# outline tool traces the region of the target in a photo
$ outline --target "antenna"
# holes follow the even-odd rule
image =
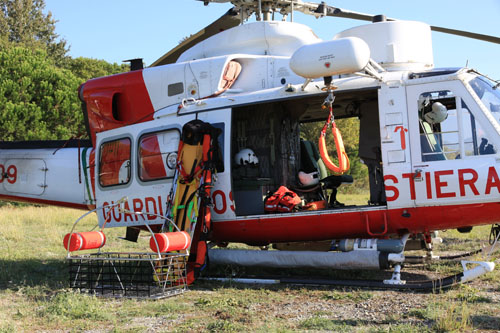
[[[140,70],[144,68],[143,59],[144,58],[135,58],[133,59],[123,60],[123,62],[129,62],[130,64],[130,71]]]

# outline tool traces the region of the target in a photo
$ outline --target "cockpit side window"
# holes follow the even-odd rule
[[[116,140],[110,141],[101,144],[100,148],[99,167],[99,184],[104,187],[110,186],[127,184],[130,180],[131,174],[130,170],[131,142],[130,138],[124,138]]]
[[[418,101],[419,109],[419,118],[420,138],[422,157],[423,162],[451,159],[459,155],[458,134],[458,124],[455,111],[455,100],[450,91],[435,91],[421,94]]]
[[[465,156],[470,156],[485,155],[494,154],[497,152],[497,148],[493,144],[493,142],[489,140],[485,132],[480,124],[476,120],[474,116],[470,113],[468,108],[466,104],[462,102],[462,109],[463,125],[469,133],[468,125],[470,128],[470,133],[472,134],[464,139]]]
[[[139,179],[142,181],[151,181],[174,177],[177,158],[177,151],[180,138],[180,132],[176,129],[170,129],[172,130],[160,131],[145,134],[139,139],[138,156],[138,165]]]
[[[496,148],[490,143],[480,125],[475,119],[464,101],[459,97],[453,95],[451,91],[446,90],[444,91],[436,91],[424,93],[419,96],[419,124],[420,130],[421,156],[423,162],[445,160],[461,159],[467,156],[475,156],[496,153]]]
[[[498,83],[494,85],[488,82],[489,81],[482,77],[477,77],[468,82],[478,97],[486,108],[491,111],[497,121],[500,122],[500,91]]]

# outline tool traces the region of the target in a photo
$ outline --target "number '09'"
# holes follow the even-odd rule
[[[3,182],[5,179],[8,183],[13,184],[17,181],[17,168],[15,165],[11,165],[7,167],[6,167],[2,164],[0,164],[0,183],[4,183]]]

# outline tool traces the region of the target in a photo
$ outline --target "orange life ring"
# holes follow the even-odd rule
[[[325,139],[326,135],[326,131],[330,118],[329,118],[323,129],[319,138],[319,148],[321,157],[327,168],[337,175],[341,175],[348,171],[350,167],[350,163],[347,154],[346,154],[341,134],[333,121],[332,123],[332,132],[334,139],[336,147],[339,166],[335,165],[331,160],[328,154]]]

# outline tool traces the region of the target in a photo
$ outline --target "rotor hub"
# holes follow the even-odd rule
[[[253,14],[256,14],[258,22],[262,20],[267,21],[272,20],[272,14],[279,13],[285,18],[294,11],[299,11],[304,13],[321,17],[327,14],[322,12],[326,9],[324,3],[318,4],[310,3],[306,3],[301,0],[205,0],[205,5],[211,2],[220,3],[231,3],[235,8],[245,19],[249,17]]]

